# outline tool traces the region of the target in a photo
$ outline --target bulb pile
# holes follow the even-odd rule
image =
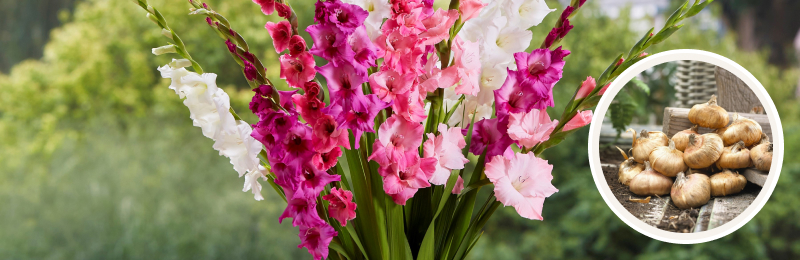
[[[676,207],[683,209],[694,208],[704,205],[714,196],[727,196],[741,192],[747,184],[747,179],[736,170],[752,167],[762,171],[770,171],[773,146],[757,121],[734,113],[731,121],[727,111],[716,104],[716,95],[707,102],[693,106],[689,111],[688,118],[694,126],[676,133],[670,140],[663,132],[642,130],[638,135],[632,128],[627,132],[634,132],[630,158],[622,149],[618,148],[626,160],[620,164],[618,176],[621,183],[628,186],[632,193],[643,196],[670,194],[672,200]],[[698,127],[710,128],[712,133],[700,134]]]

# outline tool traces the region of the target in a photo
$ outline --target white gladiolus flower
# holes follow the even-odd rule
[[[221,155],[228,157],[235,170],[238,172],[240,177],[244,175],[248,171],[256,170],[259,164],[259,160],[257,156],[262,147],[260,143],[250,136],[252,130],[249,124],[242,121],[238,121],[233,132],[219,131],[216,137],[216,141],[213,146],[214,149],[219,151]]]
[[[544,0],[508,0],[503,7],[511,23],[515,24],[519,27],[525,29],[535,26],[541,23],[547,14],[556,10],[557,9],[550,9]]]
[[[369,13],[369,14],[364,23],[369,38],[374,41],[381,33],[380,30],[383,20],[391,16],[391,4],[386,0],[343,0],[343,2],[361,7]]]
[[[255,200],[259,201],[264,200],[263,196],[261,194],[262,185],[258,181],[259,177],[265,181],[267,181],[265,174],[266,170],[263,166],[259,165],[258,170],[249,172],[245,175],[245,179],[244,186],[242,192],[252,191],[254,195]]]
[[[485,32],[482,44],[483,48],[482,52],[482,62],[495,64],[502,63],[508,63],[513,62],[513,54],[517,52],[523,52],[529,46],[532,39],[532,32],[515,26],[510,25],[505,27],[488,26]]]

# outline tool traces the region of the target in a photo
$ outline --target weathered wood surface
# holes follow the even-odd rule
[[[724,108],[729,112],[743,112],[747,113],[752,112],[754,108],[758,111],[764,111],[763,107],[758,98],[749,86],[746,85],[741,79],[730,72],[720,67],[716,67],[715,74],[716,84],[718,91],[718,97],[717,101],[720,106]]]
[[[682,108],[667,107],[664,111],[664,118],[662,130],[667,136],[671,138],[675,134],[683,130],[690,128],[694,125],[688,119],[688,114],[690,109]],[[740,117],[752,119],[760,124],[763,132],[772,139],[772,133],[768,117],[764,114],[738,113]],[[714,130],[709,128],[699,127],[698,132],[702,134],[707,133],[714,132]],[[734,113],[729,113],[729,118],[731,122],[733,121]]]
[[[757,194],[749,193],[742,193],[724,197],[717,197],[713,199],[713,207],[708,225],[706,231],[720,226],[731,221],[742,213],[755,199]]]
[[[741,170],[739,173],[743,175],[749,181],[759,186],[763,187],[766,181],[768,174],[768,172],[759,171],[759,170],[752,168],[746,168],[748,169]]]

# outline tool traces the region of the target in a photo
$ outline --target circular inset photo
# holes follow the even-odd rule
[[[603,124],[592,124],[589,145],[591,165],[596,183],[604,199],[619,217],[636,230],[653,238],[672,243],[696,243],[710,241],[734,232],[748,221],[763,207],[777,182],[783,154],[783,137],[777,111],[766,91],[753,76],[737,64],[716,54],[694,50],[678,50],[656,54],[636,64],[616,79],[600,102],[593,121]]]

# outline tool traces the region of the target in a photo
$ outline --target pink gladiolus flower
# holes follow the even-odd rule
[[[321,153],[325,153],[340,145],[350,149],[347,129],[340,128],[332,116],[328,115],[322,115],[316,122],[313,128],[313,136],[312,138],[315,151]]]
[[[458,80],[457,72],[451,71],[444,73],[435,65],[440,61],[437,55],[431,55],[422,68],[422,73],[418,77],[419,87],[421,91],[428,92],[432,92],[439,88],[446,88],[455,84]]]
[[[280,57],[280,66],[281,64],[280,78],[286,80],[289,86],[297,88],[302,88],[305,83],[313,79],[316,73],[315,66],[315,62],[312,56],[308,52],[303,52],[296,56],[293,56],[289,54],[285,54]]]
[[[273,40],[273,43],[276,53],[279,53],[287,48],[292,37],[292,31],[290,23],[287,21],[281,21],[277,23],[267,22],[265,26]]]
[[[294,193],[290,190],[286,190],[287,196],[287,206],[286,208],[279,218],[279,223],[282,223],[282,220],[286,218],[292,218],[292,226],[312,226],[325,224],[324,222],[319,216],[316,209],[316,198],[295,198],[288,196]]]
[[[461,15],[461,19],[463,23],[479,15],[482,8],[486,6],[486,4],[483,4],[481,0],[465,0],[460,2],[459,9]]]
[[[342,151],[340,147],[337,146],[327,152],[323,153],[316,153],[312,159],[312,163],[314,167],[322,171],[326,171],[336,165],[338,161],[338,157],[342,156]],[[347,147],[349,150],[349,141]]]
[[[373,160],[385,167],[393,164],[397,164],[399,169],[404,169],[407,167],[406,162],[411,158],[418,153],[417,149],[420,145],[422,140],[422,134],[424,130],[421,124],[409,121],[395,114],[386,120],[380,127],[378,131],[379,138],[373,145],[373,154],[369,156],[368,160]]]
[[[479,43],[464,40],[459,36],[457,36],[454,41],[453,49],[454,59],[454,66],[448,68],[445,70],[456,69],[457,73],[460,83],[455,89],[456,94],[475,95],[481,90],[479,84],[481,73],[481,66],[479,52]]]
[[[253,2],[259,4],[261,7],[261,11],[266,15],[270,15],[274,12],[275,8],[275,1],[273,0],[253,0]]]
[[[323,116],[322,110],[326,104],[313,95],[309,95],[308,91],[305,95],[296,94],[292,96],[292,100],[296,106],[296,108],[305,121],[311,125],[315,125],[318,119]]]
[[[382,31],[385,35],[392,31],[398,31],[402,36],[418,35],[426,30],[426,27],[421,20],[428,16],[423,16],[421,9],[413,9],[406,13],[400,13],[396,14],[393,18],[386,21],[381,28]]]
[[[449,37],[449,30],[458,18],[459,17],[458,10],[447,10],[439,9],[430,16],[421,21],[427,31],[420,33],[418,37],[425,39],[421,44],[428,45],[433,45]]]
[[[313,40],[313,45],[309,52],[314,55],[321,57],[331,62],[335,66],[339,66],[343,63],[351,61],[354,56],[352,49],[347,46],[347,35],[336,27],[331,25],[316,24],[308,26],[306,30],[309,33]]]
[[[519,142],[520,145],[524,147],[531,148],[537,144],[545,141],[549,139],[549,136],[558,124],[558,120],[553,120],[551,121],[549,116],[545,110],[534,109],[527,113],[514,113],[510,114],[509,119],[508,134],[511,139]]]
[[[382,100],[386,102],[390,102],[396,99],[396,96],[406,94],[410,91],[414,82],[414,74],[406,74],[402,75],[394,71],[389,70],[373,73],[369,78],[370,86],[373,92]],[[396,106],[399,103],[395,103]]]
[[[331,101],[342,106],[343,111],[347,111],[351,109],[353,100],[364,95],[361,84],[367,81],[367,77],[366,74],[360,74],[350,63],[344,63],[337,67],[334,64],[330,63],[317,69],[327,80]]]
[[[539,220],[543,220],[541,215],[544,199],[558,191],[551,183],[552,179],[551,171],[553,166],[548,164],[546,160],[536,157],[532,151],[526,154],[516,153],[514,157],[509,159],[502,156],[494,156],[489,163],[486,164],[485,174],[495,186],[494,190],[496,198],[506,206],[513,206],[522,217]]]
[[[596,82],[595,79],[590,76],[586,78],[586,80],[582,82],[581,86],[577,93],[575,97],[575,100],[585,98],[593,91],[596,86]]]
[[[565,124],[563,129],[561,130],[564,131],[568,131],[582,127],[590,123],[592,119],[593,114],[591,110],[586,110],[578,112],[570,121],[569,121]]]
[[[440,135],[436,136],[431,133],[427,134],[428,138],[423,146],[424,158],[435,158],[437,162],[434,173],[429,181],[433,184],[438,185],[442,185],[446,184],[452,170],[457,169],[463,169],[465,164],[470,161],[463,156],[462,149],[467,145],[459,127],[455,127],[448,129],[447,125],[439,123],[438,130]]]
[[[409,161],[405,163],[408,167],[399,167],[399,164],[394,164],[382,167],[379,170],[383,176],[384,188],[386,194],[390,195],[395,203],[401,205],[405,205],[406,201],[414,195],[418,189],[422,188],[431,187],[428,181],[435,171],[436,158],[419,158],[417,154],[412,154],[413,157],[405,158]]]
[[[301,240],[301,244],[297,247],[300,248],[305,247],[312,256],[313,256],[314,260],[327,259],[329,251],[328,247],[333,238],[338,235],[334,228],[326,224],[315,226],[301,226],[299,232],[299,236]]]
[[[290,50],[290,55],[295,56],[301,53],[306,51],[307,46],[305,41],[301,36],[297,35],[293,35],[289,41],[288,46],[289,52]]]
[[[341,226],[346,226],[347,222],[348,221],[353,219],[357,216],[355,211],[357,207],[356,203],[352,201],[353,197],[352,192],[347,190],[341,189],[333,188],[331,189],[331,193],[322,197],[330,202],[328,209],[329,215],[333,218],[340,222]]]
[[[451,193],[454,194],[460,194],[461,192],[464,188],[464,181],[462,177],[458,175],[456,183]]]

